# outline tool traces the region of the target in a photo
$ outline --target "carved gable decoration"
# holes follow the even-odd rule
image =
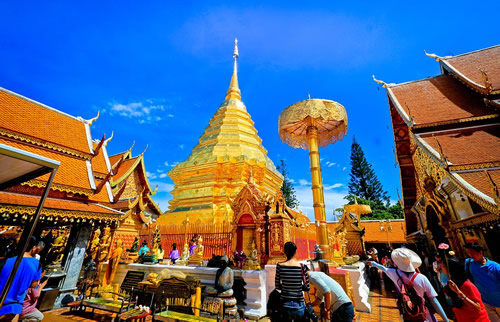
[[[233,201],[231,207],[235,215],[236,219],[240,213],[244,212],[248,212],[255,213],[253,207],[262,207],[266,205],[266,202],[259,190],[258,190],[253,184],[249,183],[243,187]],[[243,208],[248,207],[250,208]]]

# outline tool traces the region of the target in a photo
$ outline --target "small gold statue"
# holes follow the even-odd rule
[[[201,235],[200,235],[197,242],[197,246],[194,250],[194,254],[193,254],[189,257],[188,264],[192,265],[201,266],[202,266],[203,260],[203,255],[204,247],[202,244],[202,239]]]
[[[184,266],[188,264],[189,256],[190,258],[189,251],[189,247],[187,243],[186,244],[185,242],[183,251],[181,255],[181,258],[177,259],[175,265],[180,265]]]
[[[89,250],[90,256],[93,260],[96,260],[97,254],[99,249],[99,245],[101,232],[99,228],[97,228],[94,232],[94,236],[91,242]]]
[[[258,256],[258,252],[255,245],[255,240],[253,240],[252,243],[252,249],[251,254],[244,266],[243,268],[249,270],[260,270],[261,268],[259,262]]]
[[[109,251],[110,241],[110,227],[106,226],[102,237],[100,241],[99,249],[98,262],[101,263],[105,261],[107,259]]]

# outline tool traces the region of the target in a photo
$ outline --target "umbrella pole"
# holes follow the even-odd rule
[[[317,241],[320,247],[325,253],[326,259],[331,259],[331,252],[329,248],[324,199],[319,152],[318,139],[318,129],[314,125],[307,127],[307,136],[309,151],[310,165],[311,177],[312,181],[313,203],[316,225],[316,229]]]

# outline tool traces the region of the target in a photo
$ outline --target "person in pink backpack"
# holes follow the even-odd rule
[[[431,305],[442,318],[445,322],[449,321],[445,313],[437,299],[437,294],[426,276],[415,271],[422,263],[420,258],[416,253],[409,249],[405,248],[398,248],[392,251],[391,258],[396,268],[388,268],[375,262],[368,262],[368,265],[375,267],[384,272],[394,283],[399,294],[398,306],[405,321],[419,321],[432,322],[437,321],[435,317],[426,306]],[[412,308],[409,304],[408,298],[415,299],[415,304]],[[409,309],[413,309],[412,313]]]

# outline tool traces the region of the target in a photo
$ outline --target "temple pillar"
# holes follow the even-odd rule
[[[269,250],[270,256],[268,261],[268,265],[278,263],[286,260],[286,256],[284,254],[284,244],[288,241],[290,241],[289,224],[288,220],[282,217],[278,216],[270,219],[270,227]]]
[[[85,225],[75,225],[73,226],[68,240],[72,243],[67,254],[66,263],[64,267],[64,271],[66,274],[60,285],[60,292],[54,307],[57,308],[62,306],[61,301],[68,295],[74,297],[72,295],[76,288],[85,256],[86,249],[90,238],[92,227],[89,224]]]

